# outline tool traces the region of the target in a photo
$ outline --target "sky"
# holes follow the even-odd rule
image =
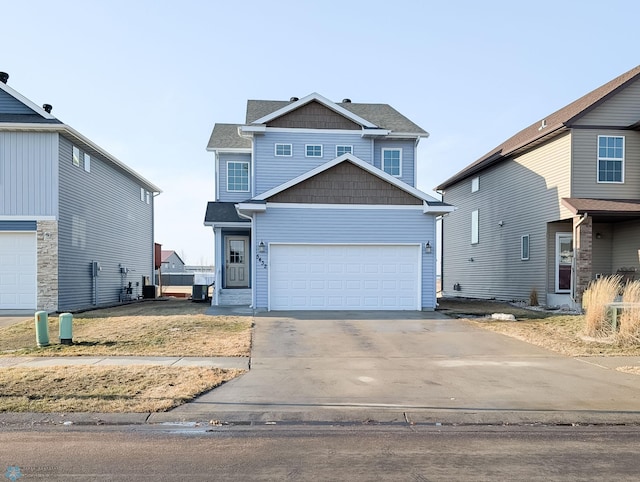
[[[419,147],[417,188],[437,197],[432,189],[512,135],[617,76],[638,65],[640,3],[632,0],[539,2],[502,1],[364,0],[281,1],[149,0],[32,0],[18,1],[0,0],[3,21],[0,70],[9,73],[9,85],[37,104],[53,104],[53,114],[164,190],[155,203],[155,238],[166,250],[175,250],[188,265],[213,264],[213,231],[203,225],[206,203],[214,199],[214,155],[205,150],[214,123],[243,123],[247,99],[286,100],[316,92],[339,103],[344,97],[359,103],[388,103],[431,134]]]

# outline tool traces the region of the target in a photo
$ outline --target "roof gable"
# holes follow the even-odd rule
[[[268,127],[293,128],[325,129],[361,130],[362,126],[350,119],[330,109],[320,102],[314,100],[302,106],[270,121],[265,125]]]
[[[12,88],[4,83],[0,82],[0,113],[5,114],[16,114],[33,116],[35,114],[43,119],[52,120],[56,119],[53,115],[34,103]]]

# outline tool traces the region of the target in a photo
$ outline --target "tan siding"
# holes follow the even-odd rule
[[[633,222],[621,223],[614,225],[613,239],[614,243],[612,262],[612,271],[614,272],[618,269],[624,267],[634,267],[640,271],[640,221],[631,221]]]
[[[267,127],[296,128],[325,129],[334,129],[357,130],[361,129],[361,126],[329,109],[323,105],[314,101],[269,122]]]
[[[423,201],[354,165],[349,162],[342,162],[336,166],[269,198],[268,202],[295,203],[333,204],[363,204],[386,205],[422,205]]]
[[[571,214],[561,204],[560,198],[569,196],[570,153],[571,137],[568,133],[512,160],[508,160],[481,173],[478,192],[471,193],[471,177],[447,190],[444,195],[444,201],[455,205],[458,209],[443,219],[443,290],[446,295],[486,298],[511,299],[527,299],[532,288],[536,288],[540,298],[544,303],[547,280],[547,222],[570,218]],[[479,243],[475,245],[470,244],[471,211],[479,209]],[[520,261],[520,245],[521,235],[530,235],[530,260]],[[463,289],[458,292],[452,290],[453,283],[460,283]]]
[[[613,250],[613,225],[608,223],[600,223],[594,222],[592,231],[593,233],[593,243],[592,272],[594,277],[598,274],[608,275],[613,273],[615,270],[613,266],[612,254]],[[599,232],[600,238],[596,237]]]
[[[573,141],[572,192],[570,197],[581,197],[607,199],[632,199],[640,197],[640,133],[628,130],[576,129],[572,131]],[[624,183],[597,183],[597,140],[599,135],[625,136],[625,152]]]
[[[576,122],[575,125],[608,126],[628,126],[637,122],[640,120],[640,82],[636,81],[594,109]]]

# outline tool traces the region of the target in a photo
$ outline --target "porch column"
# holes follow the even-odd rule
[[[575,301],[580,304],[582,303],[582,296],[592,278],[592,218],[586,213],[583,217],[573,217],[575,269],[574,285]]]

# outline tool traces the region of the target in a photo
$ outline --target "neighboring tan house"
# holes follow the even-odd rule
[[[185,272],[185,264],[178,254],[174,251],[170,250],[162,250],[161,254],[162,256],[161,269],[163,274],[170,273],[180,273]]]
[[[416,188],[417,143],[429,134],[388,105],[352,103],[348,98],[337,104],[315,93],[301,99],[293,98],[288,101],[248,100],[245,124],[215,124],[207,149],[215,154],[215,201],[208,204],[204,222],[214,230],[216,278],[213,304],[246,303],[257,309],[282,310],[433,310],[436,305],[436,217],[453,209]]]
[[[528,300],[532,290],[536,290],[540,303],[552,306],[579,306],[585,289],[591,280],[599,276],[620,273],[632,274],[639,268],[640,228],[640,65],[521,131],[437,187],[444,201],[455,205],[457,210],[443,218],[442,282],[444,295],[511,300]]]
[[[69,311],[117,302],[142,294],[142,285],[154,272],[153,212],[154,195],[160,192],[158,188],[81,134],[52,115],[50,105],[38,106],[7,85],[8,75],[0,72],[0,312]]]

